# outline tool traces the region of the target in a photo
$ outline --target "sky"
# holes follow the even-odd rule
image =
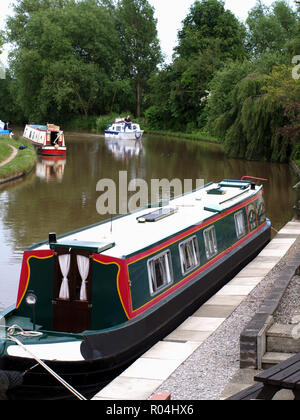
[[[177,43],[177,33],[180,28],[182,22],[189,12],[190,7],[194,2],[194,0],[148,0],[151,5],[155,8],[155,17],[158,22],[158,36],[160,40],[162,51],[165,55],[166,62],[170,62],[172,57],[173,49]],[[238,19],[244,22],[246,19],[249,11],[254,7],[258,0],[225,0],[225,8],[232,11]],[[6,16],[13,12],[9,6],[12,2],[12,0],[0,0],[0,28],[4,29]],[[0,57],[1,61],[5,63],[7,59],[7,48]],[[263,3],[268,6],[272,4],[275,0],[263,0]],[[293,4],[290,0],[289,4]]]

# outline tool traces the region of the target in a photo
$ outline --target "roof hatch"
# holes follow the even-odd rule
[[[137,220],[140,223],[151,222],[155,222],[164,218],[170,216],[174,214],[178,211],[176,208],[160,208],[160,209],[138,217]]]

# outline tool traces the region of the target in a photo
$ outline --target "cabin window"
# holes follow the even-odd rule
[[[212,227],[211,227],[207,229],[203,232],[207,259],[210,259],[217,254],[218,250],[217,249],[217,244],[215,228],[213,225]]]
[[[234,215],[235,220],[235,224],[237,237],[239,239],[246,235],[246,226],[244,214],[243,210],[238,212]]]
[[[148,261],[148,271],[150,291],[151,295],[155,295],[165,288],[173,282],[173,278],[171,260],[171,256],[170,251],[167,251]]]
[[[120,126],[116,126],[116,131],[121,131],[122,129],[122,127]]]
[[[182,273],[184,275],[190,272],[191,271],[200,264],[199,250],[198,247],[196,236],[195,236],[180,244],[179,247],[180,256]]]

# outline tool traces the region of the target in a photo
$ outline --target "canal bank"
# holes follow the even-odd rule
[[[9,157],[1,162],[0,163],[0,186],[1,186],[24,176],[28,175],[33,169],[37,161],[37,156],[33,146],[25,140],[14,140],[7,138],[1,138],[1,144],[7,144],[11,149],[11,153]]]
[[[253,342],[258,343],[257,338],[264,326],[266,317],[275,312],[288,285],[290,279],[299,267],[300,222],[290,222],[283,227],[265,249],[246,267],[214,296],[210,299],[192,316],[162,341],[158,343],[93,398],[97,400],[146,400],[156,393],[171,393],[171,400],[215,400],[224,399],[251,385],[257,370],[258,357],[257,344],[250,349],[240,337],[252,334]],[[280,281],[283,271],[285,275],[285,281]],[[253,322],[257,327],[253,335]]]

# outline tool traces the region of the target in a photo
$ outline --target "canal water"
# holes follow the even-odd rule
[[[269,179],[265,186],[265,194],[267,213],[272,222],[274,229],[278,230],[293,217],[293,185],[298,181],[288,165],[244,161],[226,158],[219,146],[207,143],[177,140],[159,136],[145,136],[142,141],[129,141],[121,144],[114,141],[106,141],[103,137],[91,134],[65,133],[68,150],[66,159],[53,161],[40,157],[37,166],[31,175],[20,181],[0,188],[0,309],[11,305],[15,300],[23,252],[28,246],[47,239],[49,231],[60,234],[100,221],[109,216],[102,216],[97,212],[96,203],[101,193],[95,189],[99,180],[112,179],[118,185],[120,171],[126,171],[128,182],[133,179],[145,179],[149,186],[152,179],[189,179],[203,179],[205,183],[227,179],[240,179],[244,174]]]

